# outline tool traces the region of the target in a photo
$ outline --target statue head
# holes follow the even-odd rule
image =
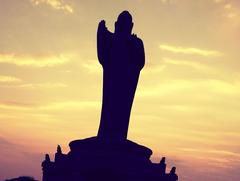
[[[175,174],[176,170],[176,167],[172,167],[171,172],[170,170],[170,174]]]
[[[132,18],[131,14],[127,11],[123,11],[123,12],[119,14],[117,21],[115,23],[115,34],[122,35],[122,36],[126,36],[131,35],[132,30],[133,26]]]

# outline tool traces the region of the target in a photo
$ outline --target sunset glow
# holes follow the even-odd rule
[[[62,146],[65,153],[69,151],[68,143],[72,140],[95,136],[98,129],[101,110],[102,88],[102,68],[97,59],[96,44],[96,33],[98,24],[103,18],[109,30],[114,31],[114,23],[119,13],[124,10],[128,10],[132,14],[134,25],[133,32],[143,40],[146,54],[146,64],[141,74],[133,106],[128,137],[132,140],[145,145],[153,150],[152,160],[158,163],[162,156],[166,156],[169,167],[176,166],[180,181],[235,181],[240,180],[240,111],[240,53],[239,49],[240,31],[240,0],[131,0],[127,1],[119,0],[112,1],[84,0],[0,0],[0,16],[1,20],[0,31],[0,134],[0,180],[16,177],[22,175],[29,175],[41,180],[41,164],[45,153],[50,153],[52,158],[58,144]]]

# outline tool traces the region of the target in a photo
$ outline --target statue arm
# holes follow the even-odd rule
[[[145,63],[145,54],[144,45],[141,39],[139,39],[140,43],[139,41],[139,48],[140,46],[139,50],[139,54],[140,68],[142,69],[144,67]]]
[[[145,56],[144,45],[141,39],[139,38],[135,35],[133,35],[135,42],[134,40],[135,48],[135,61],[137,61],[136,63],[138,66],[140,70],[144,67],[145,63]]]
[[[109,42],[110,38],[112,33],[108,31],[108,30],[105,25],[105,21],[103,20],[99,23],[97,33],[97,50],[99,62],[100,62],[103,66],[105,62],[106,63],[107,56],[108,52],[107,53],[108,49],[108,47],[107,49]]]

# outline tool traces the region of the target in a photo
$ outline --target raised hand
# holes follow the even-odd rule
[[[99,28],[104,28],[102,29],[106,28],[106,24],[105,20],[101,20],[99,24]]]
[[[132,34],[133,37],[136,38],[137,38],[137,35],[136,34]]]

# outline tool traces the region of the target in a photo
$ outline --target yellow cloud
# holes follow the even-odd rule
[[[187,60],[180,60],[172,59],[165,57],[163,59],[164,63],[169,64],[175,65],[179,65],[188,66],[198,70],[210,72],[210,71],[213,72],[217,70],[211,68],[208,66],[198,62]]]
[[[164,96],[168,94],[173,94],[171,93],[177,92],[181,90],[186,90],[190,89],[192,85],[190,81],[182,80],[176,80],[174,81],[168,81],[167,83],[163,83],[163,82],[158,84],[151,87],[143,87],[139,86],[139,90],[135,93],[139,96],[142,97],[152,97]]]
[[[215,92],[224,94],[233,95],[237,95],[239,94],[240,86],[240,82],[236,81],[238,82],[227,82],[222,80],[212,79],[208,79],[210,80],[206,80],[205,85]]]
[[[100,73],[102,70],[102,68],[99,62],[97,61],[99,60],[92,60],[90,61],[89,61],[85,63],[82,64],[83,68],[84,68],[90,73]]]
[[[162,3],[166,3],[170,0],[161,0]]]
[[[176,0],[161,0],[159,1],[163,4],[171,4],[176,2]]]
[[[232,5],[228,3],[229,4],[225,4],[224,7],[224,9],[231,9],[232,7]]]
[[[53,66],[65,64],[69,62],[72,57],[72,55],[61,54],[57,56],[35,56],[23,55],[5,54],[0,54],[0,63],[4,63],[11,64],[19,66],[23,66],[40,67],[51,67]]]
[[[166,82],[162,82],[158,84],[151,87],[140,87],[140,89],[136,94],[141,97],[160,97],[168,95],[172,95],[176,93],[183,92],[188,92],[190,93],[195,92],[195,93],[201,90],[205,91],[200,93],[205,94],[209,94],[210,92],[219,94],[228,95],[239,95],[240,86],[240,82],[229,82],[221,80],[213,79],[204,79],[196,81],[194,80],[184,80],[180,79],[178,80],[174,80]]]
[[[179,150],[189,152],[197,152],[201,153],[202,152],[212,154],[219,155],[227,157],[228,156],[232,156],[240,158],[240,154],[238,153],[233,152],[226,150],[217,150],[203,149],[199,150],[201,149],[189,148],[178,148]]]
[[[0,83],[15,83],[23,81],[22,80],[16,77],[10,76],[8,76],[0,75]]]
[[[31,110],[47,111],[51,111],[58,110],[56,111],[63,110],[73,110],[86,109],[93,108],[100,109],[101,103],[100,101],[61,101],[57,102],[52,102],[42,105],[38,105],[25,103],[19,102],[0,102],[0,108],[2,109],[21,110],[26,110],[33,111]]]
[[[67,87],[67,85],[63,83],[39,83],[33,84],[29,83],[31,84],[25,84],[19,85],[19,87],[24,88],[29,88],[33,89],[38,88],[62,88]]]
[[[220,3],[224,2],[224,0],[212,0],[216,3]]]
[[[211,50],[206,50],[195,48],[178,47],[174,46],[167,45],[161,44],[163,45],[159,45],[159,47],[160,49],[174,53],[190,54],[194,54],[204,56],[220,56],[223,54],[217,51]]]
[[[16,88],[33,89],[45,89],[60,88],[64,88],[68,87],[68,85],[63,83],[53,83],[49,82],[45,83],[32,83],[16,84],[10,84],[10,83],[17,83],[22,81],[20,80],[21,81],[16,80],[16,81],[13,80],[12,82],[10,81],[6,81],[4,82],[4,78],[2,82],[3,83],[8,83],[8,84],[0,84],[0,88],[1,87],[8,88]],[[0,78],[0,83],[1,83],[1,76]]]
[[[149,73],[159,73],[164,71],[166,67],[166,65],[149,65],[151,66],[146,65],[145,69],[142,70],[142,73],[143,75]]]
[[[70,110],[74,109],[78,109],[95,108],[99,108],[101,106],[101,102],[99,101],[64,101],[62,102],[55,102],[45,106],[40,107],[41,110],[60,110],[64,109],[65,110],[70,109]]]
[[[11,110],[28,110],[30,107],[26,105],[22,104],[20,104],[12,102],[0,102],[0,109]]]
[[[34,5],[45,4],[46,4],[57,10],[62,10],[69,13],[73,13],[73,8],[68,4],[67,4],[62,0],[31,0],[31,1]]]
[[[226,12],[225,16],[229,18],[234,18],[239,15],[237,13],[238,11],[238,9],[231,4],[229,3],[228,3],[224,5],[224,10],[225,8]]]
[[[227,14],[228,19],[229,18],[233,18],[237,16],[238,15],[234,13],[231,13]]]

